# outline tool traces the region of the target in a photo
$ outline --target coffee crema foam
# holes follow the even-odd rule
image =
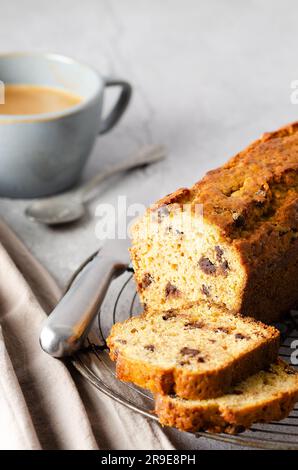
[[[27,115],[42,114],[61,111],[76,106],[82,101],[82,97],[65,90],[53,87],[32,85],[6,84],[4,90],[4,103],[0,103],[0,115]]]

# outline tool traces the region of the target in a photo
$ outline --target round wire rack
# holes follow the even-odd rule
[[[153,412],[154,402],[152,395],[148,392],[132,384],[120,382],[116,377],[114,363],[110,360],[105,340],[112,326],[116,322],[122,321],[141,312],[141,306],[138,299],[133,278],[132,271],[128,271],[112,282],[104,302],[90,331],[84,348],[71,359],[75,368],[92,384],[101,392],[132,410],[158,422]],[[256,448],[267,449],[298,450],[298,403],[290,414],[284,421],[253,425],[251,429],[239,435],[215,434],[204,432],[195,433],[197,437],[203,436],[216,441]],[[280,356],[289,363],[294,347],[298,347],[298,311],[291,311],[283,322],[277,325],[281,332],[282,342],[280,350]],[[92,259],[94,254],[84,263],[74,275],[69,286],[80,272]]]

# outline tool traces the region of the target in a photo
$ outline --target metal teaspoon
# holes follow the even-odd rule
[[[83,217],[86,211],[85,204],[90,200],[95,188],[108,177],[120,172],[124,172],[136,168],[160,161],[166,157],[166,150],[164,146],[160,145],[148,146],[142,148],[128,160],[116,164],[101,172],[89,181],[76,189],[60,195],[42,199],[33,203],[25,209],[26,216],[32,220],[48,225],[53,225],[64,224],[76,221]]]

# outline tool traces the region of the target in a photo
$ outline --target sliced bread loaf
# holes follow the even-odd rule
[[[114,325],[107,340],[112,360],[116,361],[116,372],[119,379],[132,382],[156,393],[167,394],[173,393],[184,398],[209,398],[219,396],[226,392],[230,386],[268,366],[277,359],[279,343],[279,332],[274,328],[248,318],[235,315],[212,305],[204,304],[185,310],[166,312],[150,312]]]
[[[216,432],[237,433],[246,429],[256,422],[268,422],[274,420],[280,420],[288,416],[298,398],[298,373],[280,359],[277,364],[271,365],[267,371],[261,371],[245,380],[220,398],[205,400],[184,400],[180,398],[166,395],[157,395],[155,409],[161,424],[176,427],[181,430],[194,432],[201,430],[206,430],[210,432]]]
[[[138,292],[143,303],[157,310],[162,306],[163,310],[183,308],[205,300],[225,306],[230,310],[268,322],[276,321],[282,314],[295,306],[298,301],[297,277],[298,273],[298,122],[271,133],[267,133],[218,169],[208,172],[204,178],[190,188],[182,188],[167,196],[148,209],[143,217],[134,226],[131,252]]]

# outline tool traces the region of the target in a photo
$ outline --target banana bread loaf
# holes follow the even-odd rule
[[[161,424],[176,427],[184,431],[193,431],[205,430],[216,433],[223,432],[235,434],[248,428],[254,423],[275,421],[283,419],[288,416],[298,398],[298,373],[281,360],[277,363],[271,366],[268,371],[262,371],[250,377],[221,397],[207,400],[186,400],[166,395],[156,395],[155,409]]]
[[[136,223],[133,229],[133,244],[131,252],[138,292],[144,305],[157,310],[166,310],[184,308],[204,300],[227,307],[229,310],[270,322],[277,320],[283,312],[298,304],[297,276],[298,272],[298,122],[273,132],[264,135],[221,167],[210,172],[190,189],[183,188],[167,196],[149,209],[141,220]]]
[[[277,360],[279,343],[279,331],[247,317],[237,316],[205,303],[184,311],[152,312],[148,311],[142,315],[114,325],[107,340],[112,360],[116,360],[116,372],[119,379],[131,382],[155,392],[166,394],[174,393],[182,398],[209,398],[222,395],[229,387]]]

